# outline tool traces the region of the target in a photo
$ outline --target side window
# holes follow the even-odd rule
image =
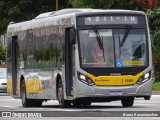
[[[27,51],[27,55],[26,58],[27,56],[26,64],[26,68],[28,68],[29,69],[34,67],[34,59],[33,55],[34,51],[33,36],[32,31],[30,30],[28,31],[26,31],[26,37],[27,35],[26,40],[27,38],[26,43]]]
[[[45,62],[45,68],[49,68],[50,67],[49,63],[50,59],[50,55],[49,44],[48,45],[49,41],[49,36],[46,36],[44,42],[45,40],[45,42],[44,46],[45,44],[44,49],[43,54],[44,52],[43,57],[43,58]]]
[[[26,39],[27,41],[26,36],[26,31],[23,31],[22,33],[21,31],[18,37],[19,39],[19,47],[20,45],[19,50],[19,58],[20,64],[19,62],[20,66],[18,67],[23,68],[27,67],[26,66],[27,53],[26,44]]]
[[[56,35],[54,34],[52,34],[50,40],[51,44],[50,45],[50,49],[51,59],[51,63],[54,68],[56,65],[56,46],[57,48],[56,43]]]
[[[44,31],[45,34],[43,36],[43,44],[42,42],[43,46],[43,52],[42,50],[43,54],[43,67],[46,68],[51,68],[53,66],[51,62],[51,51],[50,47],[52,44],[53,43],[49,41],[52,41],[51,33],[49,33],[47,34],[48,31],[52,31],[50,29],[50,27],[46,27]]]
[[[42,47],[43,47],[41,35],[39,31],[38,30],[36,31],[35,29],[34,40],[34,56],[35,68],[41,68],[42,66],[42,58],[43,60]]]
[[[64,65],[64,44],[63,46],[64,42],[62,37],[58,37],[57,41],[56,39],[57,44],[56,55],[57,67],[61,67],[62,65],[63,63]]]

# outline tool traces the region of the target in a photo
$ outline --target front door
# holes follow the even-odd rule
[[[74,51],[74,45],[72,45],[70,41],[70,36],[69,38],[70,34],[70,29],[72,28],[67,28],[65,34],[65,74],[66,90],[66,95],[68,96],[72,96],[73,84],[73,78],[74,74],[73,71],[74,73],[73,67],[74,69],[74,62],[73,64],[74,60],[74,53],[73,55]]]
[[[18,37],[16,36],[12,36],[12,83],[13,95],[16,95],[17,85],[17,64],[18,50]]]

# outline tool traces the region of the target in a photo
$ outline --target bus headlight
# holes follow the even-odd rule
[[[95,82],[94,84],[93,80],[86,76],[80,73],[78,73],[78,79],[82,82],[90,86],[95,85]]]
[[[137,84],[141,85],[142,84],[149,80],[151,76],[151,72],[149,72],[143,75],[143,76],[138,79]]]
[[[146,80],[149,76],[149,73],[148,73],[144,75],[144,77]]]

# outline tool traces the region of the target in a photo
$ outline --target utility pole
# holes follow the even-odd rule
[[[58,11],[58,0],[56,0],[56,11]]]

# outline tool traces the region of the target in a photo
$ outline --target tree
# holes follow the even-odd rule
[[[69,1],[73,7],[86,8],[92,8],[107,9],[130,9],[132,10],[137,9],[141,9],[141,7],[137,6],[137,1],[135,0],[69,0]]]
[[[7,27],[10,22],[12,21],[17,23],[18,22],[26,21],[29,20],[33,19],[38,15],[45,12],[55,11],[56,4],[56,0],[1,0],[0,3],[0,19],[0,35],[6,32]],[[59,9],[70,7],[71,7],[67,0],[59,0]]]
[[[6,48],[2,45],[0,43],[0,61],[5,61],[6,59]]]
[[[152,9],[159,4],[160,4],[160,1],[158,0],[138,0],[138,3],[139,5],[148,9]]]
[[[154,45],[153,50],[153,60],[154,68],[155,76],[155,80],[156,82],[160,82],[160,8],[155,8],[152,10],[149,9],[147,12],[148,15],[150,28]]]
[[[160,8],[158,7],[159,8],[155,8],[152,10],[148,9],[148,11],[146,12],[148,16],[149,20],[149,25],[151,30],[152,38],[154,41],[154,46],[157,50],[158,47],[160,50]]]

